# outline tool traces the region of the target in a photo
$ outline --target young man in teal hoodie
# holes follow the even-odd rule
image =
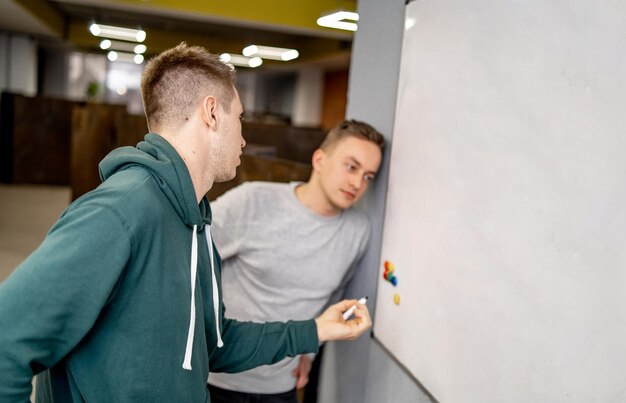
[[[210,402],[206,381],[209,372],[238,372],[303,353],[316,352],[321,341],[356,338],[372,325],[366,306],[357,305],[354,320],[344,321],[341,313],[357,302],[350,299],[333,305],[315,320],[263,323],[242,322],[226,319],[221,292],[221,261],[210,236],[211,210],[205,195],[214,183],[233,179],[245,141],[242,137],[240,119],[243,110],[234,83],[234,73],[206,50],[182,44],[149,61],[143,73],[141,89],[150,134],[136,147],[124,147],[111,152],[99,165],[104,183],[69,206],[38,249],[0,286],[0,402],[21,402],[29,399],[32,375],[37,374],[37,402],[105,402]]]

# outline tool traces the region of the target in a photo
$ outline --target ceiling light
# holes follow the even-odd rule
[[[287,61],[295,59],[299,57],[299,53],[298,51],[294,49],[291,49],[282,53],[281,58],[283,61]]]
[[[132,63],[139,64],[143,63],[144,59],[143,55],[124,52],[108,51],[107,58],[111,61],[115,61]]]
[[[133,50],[135,54],[142,54],[146,52],[147,50],[147,49],[146,45],[142,44],[139,44],[135,46]]]
[[[131,52],[136,54],[140,54],[145,53],[147,49],[146,45],[142,44],[138,44],[113,40],[106,39],[100,42],[100,48],[104,50],[109,49],[119,51],[127,52]]]
[[[250,45],[242,50],[243,55],[250,57],[257,56],[266,59],[285,61],[293,60],[299,56],[299,52],[297,50],[293,49],[274,47],[258,45]]]
[[[249,57],[242,55],[224,53],[220,55],[220,59],[223,63],[232,65],[237,66],[254,68],[258,67],[263,64],[263,60],[259,57]]]
[[[326,15],[318,18],[317,23],[319,25],[325,27],[340,29],[344,30],[355,31],[357,30],[357,24],[354,22],[348,22],[344,20],[353,21],[358,21],[359,18],[358,13],[354,12],[343,11],[339,11],[332,14]]]
[[[260,66],[261,64],[262,66],[263,60],[259,57],[253,57],[248,61],[248,65],[252,68],[255,68]]]
[[[143,42],[146,37],[146,32],[142,30],[100,24],[92,23],[89,28],[90,32],[95,36],[114,39],[138,42]]]

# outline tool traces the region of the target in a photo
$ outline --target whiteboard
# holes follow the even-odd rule
[[[392,147],[373,335],[439,402],[626,402],[626,1],[553,0],[547,1],[458,0],[454,1],[420,0],[408,4]],[[382,279],[384,260],[394,263],[397,287]],[[401,297],[397,306],[392,299],[396,293]]]

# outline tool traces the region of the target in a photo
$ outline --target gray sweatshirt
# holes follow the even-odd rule
[[[223,261],[222,276],[223,298],[226,309],[226,317],[246,321],[262,322],[310,319],[319,315],[327,305],[340,299],[345,285],[353,273],[359,258],[363,255],[370,233],[369,221],[365,215],[353,209],[348,209],[333,217],[321,216],[301,204],[295,194],[296,183],[247,182],[226,193],[211,204],[213,213],[212,234]],[[282,393],[295,388],[296,379],[292,373],[298,363],[298,357],[286,359],[270,366],[263,366],[237,374],[211,373],[208,382],[220,388],[250,393]]]

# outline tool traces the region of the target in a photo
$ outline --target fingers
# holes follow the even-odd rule
[[[338,302],[331,307],[340,309],[342,312],[348,309],[354,305],[359,301],[352,299],[349,299]]]
[[[309,381],[308,375],[311,369],[312,361],[309,357],[305,355],[301,355],[299,358],[299,363],[297,367],[292,371],[293,376],[297,378],[296,381],[296,388],[300,389],[304,387],[308,384],[308,379]]]
[[[307,385],[308,381],[308,376],[300,375],[298,378],[296,385],[296,388],[299,389],[303,388]]]
[[[319,317],[315,319],[318,335],[318,340],[321,342],[331,340],[348,340],[356,338],[371,327],[371,321],[367,307],[362,304],[358,304],[357,300],[352,299],[350,300],[344,300],[335,304],[330,307]],[[355,305],[354,313],[355,318],[347,321],[343,319],[343,313]]]
[[[350,320],[346,322],[351,328],[351,333],[348,339],[356,339],[367,330],[371,327],[372,324],[368,309],[365,305],[358,304],[354,312],[355,319]]]
[[[355,317],[363,320],[370,324],[371,324],[371,318],[369,312],[369,311],[366,305],[358,304],[357,303],[357,307],[354,312]]]

